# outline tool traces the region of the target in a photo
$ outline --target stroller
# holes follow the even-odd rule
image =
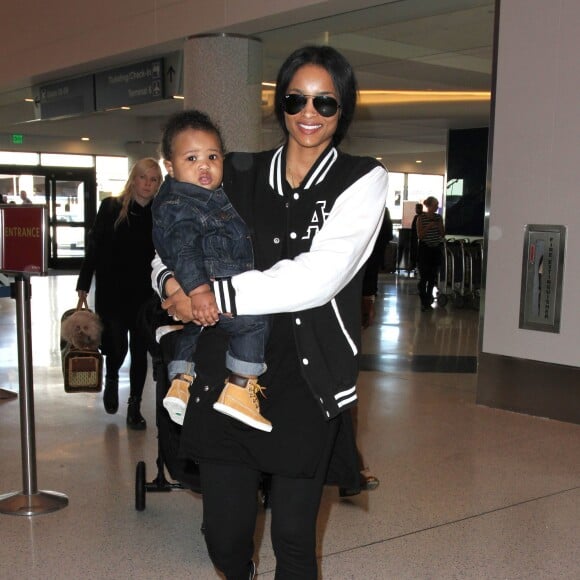
[[[135,489],[135,509],[142,512],[146,506],[146,493],[151,492],[168,492],[179,489],[185,489],[200,493],[199,469],[196,463],[178,458],[181,426],[173,422],[163,406],[163,400],[170,384],[167,374],[167,365],[171,358],[177,334],[175,331],[167,332],[157,344],[155,337],[155,331],[162,326],[176,325],[173,321],[160,307],[159,300],[156,296],[143,307],[140,316],[140,325],[146,334],[153,363],[153,375],[155,383],[155,414],[157,430],[158,453],[156,461],[157,473],[153,481],[147,482],[146,475],[146,463],[140,460],[136,466]],[[166,473],[168,473],[172,481],[167,480]]]
[[[172,421],[163,405],[163,400],[170,386],[167,370],[167,365],[172,359],[179,327],[160,306],[159,300],[156,296],[142,308],[140,315],[140,325],[148,338],[148,344],[153,362],[153,375],[156,387],[155,410],[157,431],[158,449],[156,463],[157,473],[153,481],[147,482],[146,475],[146,465],[144,461],[139,461],[136,466],[135,489],[135,509],[140,512],[146,509],[146,493],[169,492],[175,490],[188,490],[201,494],[199,467],[196,462],[179,458],[179,447],[182,427]],[[201,343],[198,353],[200,359],[204,358],[207,350],[225,348],[226,337],[223,332],[215,329],[207,329],[212,335],[212,339]],[[264,473],[260,488],[260,500],[264,508],[268,508],[270,477]],[[156,330],[162,326],[176,326],[175,331],[168,332],[156,343]],[[197,380],[202,380],[203,368],[200,368],[200,376]],[[167,479],[166,474],[170,475],[171,481]]]

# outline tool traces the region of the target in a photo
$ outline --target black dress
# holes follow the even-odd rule
[[[198,460],[228,463],[242,463],[263,472],[296,477],[309,477],[313,475],[328,438],[336,434],[342,415],[330,421],[325,420],[300,372],[289,315],[283,314],[273,316],[272,330],[266,351],[267,371],[260,379],[260,384],[266,387],[265,398],[260,398],[261,412],[272,421],[273,429],[270,434],[254,429],[214,411],[211,406],[221,392],[227,372],[223,365],[227,337],[217,329],[208,330],[197,351],[197,367],[198,377],[193,387],[181,440],[181,455]],[[268,384],[276,386],[268,390]]]

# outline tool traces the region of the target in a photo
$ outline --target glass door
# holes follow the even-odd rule
[[[50,238],[49,267],[61,269],[79,268],[85,253],[86,238],[95,216],[96,183],[94,170],[59,168],[48,171],[44,179],[46,202],[49,208],[49,226]]]

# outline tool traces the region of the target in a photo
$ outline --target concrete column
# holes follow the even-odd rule
[[[194,108],[207,113],[220,128],[228,151],[257,151],[262,148],[261,131],[261,80],[262,52],[261,41],[248,37],[224,34],[193,36],[185,42],[183,71],[184,79],[184,108]]]
[[[495,89],[491,181],[486,212],[488,216],[486,285],[484,296],[482,347],[478,371],[477,400],[481,404],[580,424],[580,310],[577,296],[580,283],[580,214],[578,210],[578,160],[580,156],[580,109],[578,105],[580,82],[578,23],[580,19],[580,3],[576,0],[511,0],[499,2],[499,30]],[[564,226],[567,232],[561,287],[561,323],[557,332],[519,327],[522,279],[528,263],[524,257],[525,227],[532,224]],[[551,300],[557,300],[559,280],[555,276],[549,288]]]
[[[126,143],[126,154],[128,158],[128,169],[130,170],[133,165],[142,158],[149,157],[159,159],[159,143],[148,141],[147,142],[141,141],[132,141]]]

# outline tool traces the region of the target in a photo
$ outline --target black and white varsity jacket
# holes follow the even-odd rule
[[[224,188],[232,203],[251,229],[256,269],[213,284],[221,311],[240,315],[292,313],[294,334],[304,376],[327,419],[331,419],[357,402],[356,385],[360,339],[361,268],[369,257],[380,228],[386,203],[388,180],[387,171],[373,158],[349,156],[330,146],[318,159],[298,189],[292,190],[285,180],[285,148],[256,154],[234,153],[227,157],[224,172]],[[153,284],[160,294],[167,276],[171,275],[157,257],[153,262]]]

